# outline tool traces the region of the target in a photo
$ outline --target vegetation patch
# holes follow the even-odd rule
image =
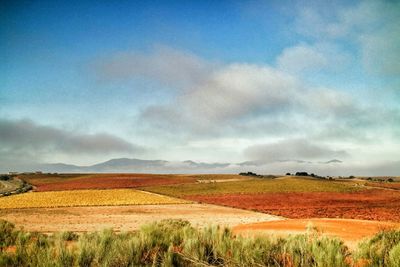
[[[389,189],[400,190],[400,183],[398,182],[368,182],[364,184],[367,186],[376,187],[386,188]]]
[[[144,186],[161,185],[181,184],[186,183],[195,183],[196,179],[192,177],[176,175],[141,174],[140,174],[65,174],[35,174],[24,176],[24,178],[36,187],[36,191],[48,191],[73,190],[88,189],[106,189],[129,188],[135,188]]]
[[[263,193],[294,192],[352,192],[362,190],[362,189],[354,183],[315,179],[304,179],[293,177],[295,178],[275,179],[251,179],[226,183],[213,183],[189,184],[165,186],[159,186],[143,187],[144,190],[177,197],[182,197],[194,195],[235,194],[254,194]]]
[[[32,189],[32,186],[25,181],[15,177],[8,175],[0,175],[0,197],[8,196],[17,194],[24,193]]]
[[[324,236],[311,229],[307,234],[295,235],[285,237],[265,236],[252,238],[233,235],[230,229],[213,226],[201,229],[194,228],[188,222],[179,220],[167,220],[142,226],[140,231],[117,234],[109,230],[78,235],[59,233],[48,235],[27,232],[15,229],[14,225],[4,221],[0,222],[0,266],[7,266],[182,266],[322,266],[398,266],[399,260],[400,231],[381,232],[354,251],[349,250],[341,240]]]
[[[400,192],[375,189],[377,190],[365,190],[354,192],[302,192],[255,194],[231,194],[209,195],[199,195],[185,196],[185,199],[206,203],[228,206],[232,207],[258,211],[289,218],[335,218],[358,219],[400,222]]]
[[[66,191],[44,192],[35,192],[10,196],[8,197],[0,198],[0,209],[36,208],[53,207],[93,206],[118,205],[131,205],[154,204],[173,204],[186,203],[189,201],[186,201],[169,197],[131,189],[114,189],[112,190],[82,190]]]

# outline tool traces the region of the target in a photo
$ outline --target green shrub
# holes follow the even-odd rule
[[[393,267],[397,267],[400,266],[400,243],[399,243],[391,249],[389,253],[389,265]]]
[[[91,246],[91,240],[93,240],[86,235],[85,235],[79,239],[79,250],[77,262],[79,267],[90,267],[94,261],[95,260],[96,252],[94,246],[92,245],[96,244],[94,243],[93,242]]]
[[[357,257],[360,258],[365,259],[371,262],[371,266],[388,266],[390,257],[389,255],[392,251],[392,256],[399,254],[397,246],[400,244],[400,231],[396,230],[392,230],[388,231],[383,231],[374,236],[373,238],[360,244],[359,251],[358,249]]]
[[[66,231],[61,233],[61,239],[65,241],[77,241],[79,237],[79,235],[73,232],[69,231]]]
[[[3,181],[7,181],[11,179],[12,179],[12,177],[8,175],[3,175],[5,174],[1,175],[0,176],[0,182],[2,180]]]
[[[7,247],[15,244],[15,240],[17,236],[17,231],[15,231],[15,225],[9,222],[4,220],[0,220],[0,251],[4,250]]]

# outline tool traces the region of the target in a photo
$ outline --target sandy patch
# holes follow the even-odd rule
[[[197,183],[217,183],[232,182],[236,182],[238,181],[249,180],[253,178],[233,178],[231,179],[217,179],[213,180],[207,179],[201,179],[197,180]]]
[[[14,209],[4,210],[0,210],[0,218],[15,223],[16,225],[30,231],[46,232],[65,231],[75,231],[80,232],[100,230],[107,228],[111,228],[117,231],[122,231],[137,230],[141,225],[155,221],[166,219],[182,219],[190,221],[193,225],[202,226],[213,224],[225,225],[231,227],[241,224],[246,224],[281,219],[267,214],[225,207],[203,204],[169,204],[167,205],[154,205],[120,206],[82,207],[50,208]]]

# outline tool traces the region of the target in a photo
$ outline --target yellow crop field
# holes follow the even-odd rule
[[[122,205],[134,205],[157,204],[170,204],[191,203],[187,201],[161,195],[130,189],[115,189],[111,190],[84,190],[64,191],[42,192],[33,192],[4,197],[0,197],[0,209],[29,208],[62,207],[85,206],[104,206],[109,205],[113,206]]]

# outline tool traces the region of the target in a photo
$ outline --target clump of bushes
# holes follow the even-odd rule
[[[394,179],[390,177],[386,178],[375,178],[370,177],[366,178],[363,178],[368,181],[381,182],[379,183],[387,182],[392,183],[396,181]]]
[[[13,178],[9,175],[3,175],[5,174],[1,175],[0,176],[0,180],[3,181],[7,181]]]
[[[373,266],[400,266],[400,231],[392,230],[387,231],[383,231],[379,233],[371,239],[361,243],[357,255],[358,258],[368,259],[372,267]]]
[[[100,232],[86,233],[79,236],[70,232],[65,232],[60,234],[46,235],[18,230],[11,224],[5,221],[0,221],[0,266],[176,266],[350,266],[361,261],[369,263],[365,266],[399,266],[400,252],[400,231],[383,232],[366,242],[352,256],[346,246],[338,239],[321,236],[314,230],[306,234],[289,236],[285,238],[270,236],[251,238],[236,236],[227,228],[212,226],[202,229],[193,228],[187,221],[177,220],[166,220],[143,226],[139,231],[118,234],[110,230]]]
[[[274,175],[260,175],[253,172],[249,172],[251,171],[247,172],[242,172],[238,174],[242,176],[247,176],[259,178],[266,178],[273,179],[277,177]]]
[[[22,180],[18,178],[14,178],[13,176],[9,175],[0,175],[0,181],[10,181],[18,185],[18,188],[14,189],[12,189],[9,191],[4,192],[0,193],[0,197],[5,196],[11,196],[9,195],[24,193],[30,190],[32,190],[32,185],[28,184],[25,180]]]
[[[239,173],[239,175],[244,176],[250,176],[258,177],[262,176],[257,174],[253,172],[248,171],[250,172],[243,172]]]
[[[301,172],[297,172],[296,171],[295,176],[306,176],[315,178],[324,179],[330,179],[328,178],[323,176],[317,175],[313,173],[303,172],[303,171]]]

